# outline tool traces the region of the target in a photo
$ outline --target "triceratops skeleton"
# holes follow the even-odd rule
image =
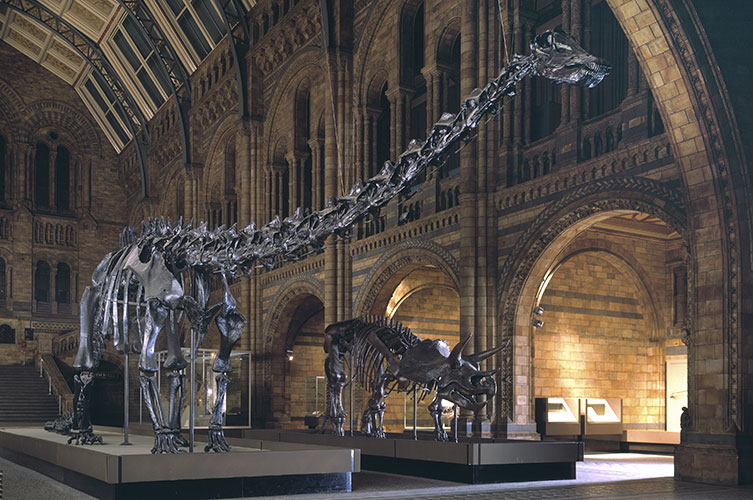
[[[85,443],[102,441],[92,432],[88,408],[93,372],[97,369],[105,336],[112,336],[117,349],[123,353],[130,349],[139,353],[140,384],[155,433],[154,452],[176,452],[187,443],[180,434],[180,413],[184,397],[183,370],[187,365],[181,351],[179,329],[184,315],[201,341],[213,317],[221,334],[220,348],[212,370],[217,373],[218,390],[211,420],[208,450],[225,451],[229,449],[222,432],[222,407],[228,381],[230,351],[241,335],[246,319],[238,312],[227,279],[247,275],[260,265],[271,267],[321,250],[326,238],[333,233],[345,235],[355,223],[374,213],[400,193],[406,193],[424,171],[441,166],[462,142],[469,143],[481,118],[499,113],[504,96],[513,95],[516,84],[527,75],[540,75],[565,83],[594,87],[611,69],[604,61],[587,53],[571,38],[563,33],[550,31],[537,36],[531,44],[531,55],[518,57],[482,89],[473,90],[456,115],[444,114],[434,126],[425,141],[412,141],[396,162],[387,161],[377,175],[364,182],[358,181],[344,197],[331,197],[323,210],[310,212],[299,209],[283,220],[278,216],[258,230],[254,223],[241,230],[222,227],[210,232],[206,226],[153,220],[143,223],[140,235],[129,227],[122,233],[120,249],[106,256],[99,265],[81,299],[81,339],[76,361],[76,389],[71,439]],[[168,355],[163,367],[169,371],[169,414],[165,416],[154,375],[159,368],[154,350],[158,337],[164,331],[167,338]],[[225,299],[219,304],[209,306],[209,281],[214,274],[221,276]],[[134,324],[139,335],[130,337]],[[451,391],[445,397],[455,400]]]
[[[442,401],[447,400],[473,412],[479,411],[496,393],[495,370],[480,371],[480,363],[503,349],[507,344],[476,354],[462,356],[462,351],[473,336],[467,335],[450,351],[448,344],[441,340],[422,340],[402,324],[383,318],[368,317],[348,320],[330,325],[325,330],[325,372],[328,382],[326,394],[327,407],[322,431],[331,421],[335,435],[344,435],[345,412],[342,403],[342,391],[346,382],[355,380],[372,393],[362,417],[361,431],[364,435],[384,438],[383,417],[386,407],[385,397],[394,390],[403,392],[417,390],[419,402],[433,389],[437,393],[428,408],[435,427],[435,440],[447,441],[447,435],[441,424]],[[345,373],[344,364],[350,365],[350,377]]]

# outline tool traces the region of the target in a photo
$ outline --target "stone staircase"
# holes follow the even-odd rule
[[[58,402],[55,396],[49,395],[48,382],[46,378],[40,378],[38,369],[32,366],[0,366],[0,422],[44,422],[58,417]]]

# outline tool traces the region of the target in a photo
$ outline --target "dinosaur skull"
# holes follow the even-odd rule
[[[496,370],[486,371],[480,370],[480,362],[502,350],[506,346],[502,346],[477,354],[462,356],[461,352],[473,336],[469,335],[456,345],[451,353],[445,341],[425,340],[414,346],[404,353],[399,364],[399,376],[423,383],[436,382],[437,396],[457,404],[459,406],[475,412],[479,410],[496,394],[497,386],[495,378]]]
[[[535,56],[536,61],[535,74],[551,79],[558,83],[565,83],[587,87],[595,87],[610,72],[611,66],[608,62],[587,52],[570,36],[558,30],[553,31],[549,30],[535,37],[530,45],[531,54]]]

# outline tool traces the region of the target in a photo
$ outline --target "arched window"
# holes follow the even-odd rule
[[[70,267],[64,263],[58,263],[55,279],[55,284],[56,302],[62,304],[66,304],[70,303],[70,298],[71,274]]]
[[[34,200],[37,206],[41,208],[49,208],[50,204],[49,194],[50,182],[49,175],[50,153],[49,146],[43,142],[39,142],[36,147],[34,178]]]
[[[606,59],[613,65],[609,78],[605,78],[601,84],[589,91],[589,113],[591,117],[598,116],[614,109],[620,104],[627,94],[627,66],[629,45],[627,39],[611,9],[605,1],[591,6],[591,46],[589,51]]]
[[[446,103],[443,103],[443,107],[442,112],[457,113],[460,109],[460,68],[461,64],[460,55],[460,34],[458,33],[452,45],[449,55],[449,69],[447,81],[448,83],[446,93]],[[460,172],[459,153],[450,154],[446,162],[441,168],[439,174],[441,178],[448,177],[456,174]]]
[[[8,325],[4,324],[0,326],[0,344],[15,344],[15,330]]]
[[[6,293],[6,264],[4,259],[0,259],[0,306],[5,306],[7,294]]]
[[[415,138],[422,139],[426,137],[427,122],[426,115],[427,111],[426,94],[426,83],[421,72],[424,64],[424,37],[425,33],[424,24],[424,6],[422,2],[416,10],[412,20],[411,43],[411,68],[413,92],[413,96],[411,100],[410,119],[410,135],[409,139]]]
[[[35,273],[34,286],[35,284],[35,300],[39,302],[50,302],[50,267],[48,263],[44,261],[39,261]]]
[[[311,122],[312,118],[311,101],[311,84],[307,78],[301,84],[296,92],[294,113],[295,127],[295,143],[294,164],[287,167],[293,169],[294,179],[295,199],[293,199],[293,209],[297,207],[312,209],[313,195],[313,155],[310,145],[312,127]]]
[[[412,33],[413,33],[412,47],[413,51],[413,70],[414,76],[420,75],[424,64],[424,38],[425,34],[424,17],[424,6],[423,2],[418,8],[413,19]]]
[[[68,210],[70,207],[70,154],[67,148],[60,146],[57,149],[57,153],[55,161],[55,177],[54,181],[55,189],[55,208],[58,210]]]
[[[6,157],[7,151],[6,140],[4,136],[0,135],[0,201],[5,201],[6,198],[5,193],[5,187],[6,165]]]
[[[381,92],[379,104],[380,113],[377,119],[376,128],[376,163],[373,169],[369,173],[369,177],[376,175],[386,161],[390,159],[390,150],[391,146],[390,135],[390,128],[391,116],[390,103],[387,94],[388,84],[385,82]]]

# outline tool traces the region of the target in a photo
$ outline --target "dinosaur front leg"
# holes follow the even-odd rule
[[[447,434],[443,427],[441,420],[441,417],[443,409],[442,403],[443,397],[437,396],[430,404],[428,407],[429,412],[435,425],[434,433],[435,432],[435,441],[447,442],[449,439]]]
[[[216,374],[217,391],[209,427],[209,440],[204,452],[211,450],[218,452],[230,451],[230,446],[225,439],[222,427],[222,418],[228,384],[230,380],[226,375],[232,371],[230,359],[231,351],[241,336],[247,321],[243,315],[236,310],[236,302],[230,291],[226,277],[223,273],[222,277],[225,290],[224,301],[215,322],[220,332],[220,347],[212,369]]]
[[[145,405],[152,421],[155,437],[152,453],[177,453],[182,452],[176,435],[166,421],[164,409],[154,374],[159,370],[159,364],[156,358],[155,347],[158,336],[165,326],[168,316],[168,310],[165,304],[157,299],[152,299],[147,303],[145,328],[143,333],[142,350],[139,358],[140,382]],[[174,394],[173,388],[175,384],[171,384],[171,393]]]

